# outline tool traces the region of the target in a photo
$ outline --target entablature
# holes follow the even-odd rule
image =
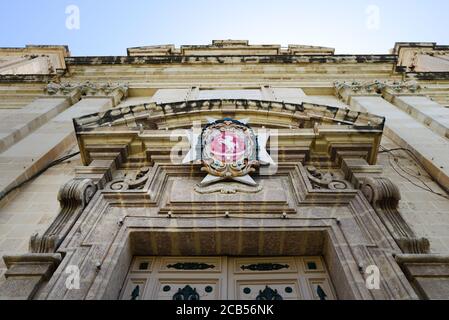
[[[249,123],[256,131],[265,130],[269,131],[272,138],[268,150],[277,151],[280,162],[322,161],[338,162],[337,150],[349,150],[363,152],[366,160],[370,163],[375,163],[385,119],[368,113],[356,112],[346,109],[307,103],[295,104],[272,101],[248,100],[195,100],[161,104],[151,103],[112,109],[105,112],[85,116],[74,120],[75,127],[84,163],[87,164],[94,159],[95,150],[100,146],[107,149],[109,147],[127,145],[127,161],[131,163],[173,163],[173,148],[182,153],[188,149],[186,129],[199,128],[213,118],[249,119]]]

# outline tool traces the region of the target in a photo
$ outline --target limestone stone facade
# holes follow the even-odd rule
[[[297,45],[250,45],[248,41],[218,40],[209,45],[179,47],[169,45],[129,48],[126,57],[75,57],[63,46],[29,46],[25,48],[0,48],[0,299],[213,299],[449,299],[449,47],[430,43],[397,43],[389,55],[336,55],[332,48]],[[275,164],[257,167],[251,174],[258,187],[225,180],[203,187],[199,183],[206,177],[199,162],[183,163],[192,133],[199,132],[213,119],[244,120],[255,133],[269,138],[267,149]],[[370,287],[373,276],[378,270],[379,286]]]

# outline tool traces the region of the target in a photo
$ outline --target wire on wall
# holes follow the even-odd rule
[[[417,163],[422,167],[423,167],[422,163],[416,155],[410,150],[406,148],[387,149],[381,145],[381,150],[378,154],[388,153],[389,162],[393,170],[400,176],[418,188],[436,195],[449,200],[448,196],[441,193],[435,191],[424,181],[419,177],[421,174],[418,170],[418,176],[414,175],[407,171],[403,168],[393,152],[398,151],[404,151],[408,153],[415,161]],[[419,185],[405,176],[400,172],[399,172],[394,164],[395,162],[397,167],[403,172],[408,175],[413,177],[423,184],[425,187]],[[392,161],[391,156],[395,156],[395,161]]]
[[[24,181],[9,189],[4,192],[0,195],[0,202],[12,192],[20,188],[27,183],[39,176],[52,167],[56,166],[80,154],[79,150],[78,152],[72,153],[53,161],[30,177]]]

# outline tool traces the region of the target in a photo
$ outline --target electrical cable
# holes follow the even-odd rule
[[[433,191],[431,187],[424,181],[419,177],[422,175],[418,167],[418,176],[413,173],[411,173],[403,168],[400,163],[398,158],[393,154],[391,152],[389,153],[396,157],[394,159],[398,167],[402,171],[406,174],[415,178],[421,182],[422,184],[428,188],[428,191]],[[392,164],[391,161],[390,162],[390,164]],[[390,159],[390,157],[388,158]],[[392,166],[393,168],[393,165]]]
[[[383,150],[378,153],[388,153],[388,156],[389,162],[393,170],[400,176],[418,188],[436,195],[448,200],[449,200],[449,197],[441,193],[437,192],[436,192],[428,185],[418,177],[412,174],[411,174],[401,167],[399,160],[395,161],[395,162],[400,169],[405,173],[415,178],[421,182],[426,188],[423,187],[417,184],[399,172],[393,163],[391,159],[391,155],[396,156],[391,152],[398,151],[405,151],[412,155],[416,162],[421,166],[423,166],[422,165],[418,158],[413,153],[411,150],[404,148],[386,149],[385,147],[381,146]]]
[[[24,185],[37,177],[52,167],[53,167],[62,163],[80,154],[79,150],[78,152],[72,153],[55,160],[37,172],[27,179],[13,187],[7,190],[0,195],[0,202],[12,192],[18,189]]]

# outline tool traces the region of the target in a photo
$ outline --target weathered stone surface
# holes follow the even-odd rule
[[[156,262],[181,256],[196,257],[245,256],[244,260],[265,257],[319,256],[332,280],[326,286],[338,299],[439,299],[447,295],[447,259],[436,255],[449,253],[449,201],[447,197],[447,148],[443,107],[449,103],[447,76],[442,70],[448,48],[431,44],[398,44],[393,55],[335,55],[331,48],[292,45],[285,49],[277,45],[249,45],[248,41],[224,40],[204,46],[165,46],[130,48],[127,57],[68,57],[61,48],[29,48],[24,51],[49,51],[42,57],[23,57],[24,50],[0,50],[0,74],[7,66],[1,62],[8,60],[17,74],[0,75],[0,125],[0,141],[4,142],[0,157],[0,184],[4,187],[17,185],[63,154],[80,149],[81,155],[72,163],[59,164],[7,196],[0,202],[0,256],[8,256],[0,265],[0,299],[118,299],[126,288],[127,272],[135,256],[158,256]],[[199,164],[182,165],[183,152],[189,149],[186,129],[203,127],[211,118],[247,119],[252,129],[270,132],[269,150],[277,166],[258,168],[252,175],[258,184],[258,189],[225,181],[203,188],[197,187],[204,177]],[[367,268],[374,265],[380,269],[380,290],[369,290],[366,285]],[[67,267],[80,268],[80,290],[67,288]],[[166,270],[168,277],[182,278],[178,271]],[[227,288],[214,284],[212,289],[226,293]],[[34,67],[39,67],[38,75],[29,74]],[[194,277],[207,277],[199,271]],[[39,254],[28,254],[31,237],[31,251]]]

